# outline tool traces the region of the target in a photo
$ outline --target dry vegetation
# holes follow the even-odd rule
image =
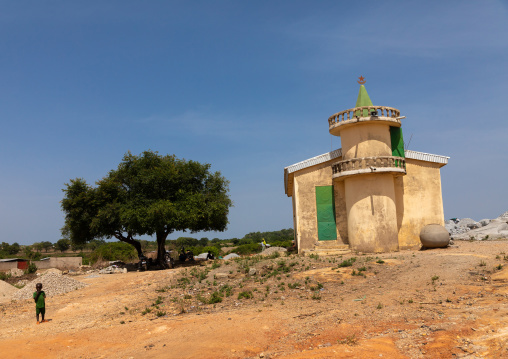
[[[24,301],[0,304],[3,325],[0,331],[0,353],[12,353],[12,357],[41,356],[87,358],[109,357],[220,358],[278,357],[285,358],[401,358],[508,357],[508,325],[506,301],[508,293],[505,282],[508,278],[508,243],[503,241],[459,242],[450,248],[422,251],[406,251],[388,254],[327,257],[288,255],[265,257],[255,256],[163,271],[105,275],[88,274],[74,278],[89,284],[85,288],[47,299],[49,324],[35,325],[32,302]]]

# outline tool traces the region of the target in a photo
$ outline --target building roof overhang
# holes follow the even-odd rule
[[[337,158],[342,157],[342,149],[340,148],[330,152],[317,156],[311,158],[286,167],[284,169],[284,188],[287,196],[293,196],[289,191],[289,184],[292,184],[293,176],[292,174],[296,172],[331,160]],[[441,167],[447,164],[450,157],[444,156],[409,150],[404,150],[406,159],[412,159],[441,164]]]

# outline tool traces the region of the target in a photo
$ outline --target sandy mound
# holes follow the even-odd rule
[[[43,283],[43,290],[47,296],[52,296],[69,292],[70,291],[82,288],[88,285],[68,277],[57,273],[48,273],[30,282],[23,288],[15,293],[12,297],[13,300],[27,299],[31,299],[35,291],[35,287],[36,283]]]
[[[19,291],[17,288],[4,281],[0,280],[0,302],[6,301],[10,300],[12,295],[18,291]]]

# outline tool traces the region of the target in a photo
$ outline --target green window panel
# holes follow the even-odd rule
[[[333,186],[316,186],[316,202],[317,212],[318,234],[318,240],[336,240],[337,238],[335,216],[335,210],[333,190]]]
[[[402,131],[401,127],[390,127],[391,144],[392,152],[392,156],[402,157],[405,158],[404,147],[404,143],[403,138]],[[398,166],[398,161],[396,161],[396,166]]]

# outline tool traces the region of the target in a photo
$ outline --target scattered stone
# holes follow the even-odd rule
[[[51,268],[47,269],[44,273],[45,274],[49,273],[53,273],[57,274],[62,275],[63,272],[60,270],[56,268]]]
[[[111,266],[104,268],[99,271],[99,274],[114,274],[123,273],[127,273],[127,268],[121,268],[114,266]]]
[[[489,219],[483,219],[478,222],[480,223],[482,227],[487,225],[492,221]]]
[[[451,235],[453,239],[462,239],[489,240],[503,238],[508,238],[508,212],[505,212],[495,219],[482,219],[481,221],[477,222],[470,218],[456,219],[445,221],[445,227]]]
[[[261,252],[260,255],[265,256],[267,256],[272,255],[276,253],[280,253],[287,252],[287,249],[282,247],[270,247]]]
[[[253,276],[256,275],[257,271],[256,268],[250,268],[249,271],[249,276]]]
[[[43,283],[43,290],[47,296],[53,296],[66,293],[70,291],[79,289],[85,287],[87,284],[78,281],[69,277],[56,273],[47,273],[26,284],[26,286],[15,293],[12,297],[13,300],[31,299],[35,290],[36,283]]]
[[[9,274],[13,277],[19,277],[23,275],[24,273],[24,271],[20,269],[16,268],[11,268],[8,272],[7,274]]]

